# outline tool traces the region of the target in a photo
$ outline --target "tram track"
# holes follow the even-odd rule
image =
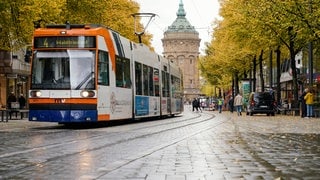
[[[91,131],[104,132],[112,134],[116,133],[117,134],[121,132],[127,133],[145,129],[171,125],[176,124],[183,122],[187,122],[195,119],[196,118],[200,117],[199,113],[197,116],[192,117],[185,119],[181,118],[181,120],[171,120],[172,118],[161,119],[154,121],[139,121],[132,123],[127,123],[127,124],[109,127],[100,126],[98,127],[94,126],[94,128],[90,127],[87,128],[83,126],[74,126],[76,127],[69,126],[63,127],[59,126],[55,127],[50,126],[50,128],[46,127],[40,127],[32,128],[27,132],[25,128],[18,128],[22,130],[27,134],[15,134],[15,137],[18,139],[22,138],[26,136],[38,136],[39,132],[43,132],[46,136],[53,135],[64,134],[70,130],[75,131],[79,130],[80,131]],[[69,144],[76,142],[73,138],[72,140],[68,140],[63,143],[56,143],[48,144],[36,147],[34,147],[31,149],[20,151],[0,154],[0,158],[21,154],[23,153],[35,151],[39,149],[45,149],[52,148]],[[87,137],[83,138],[77,139],[77,141],[81,141],[89,139],[97,139],[105,137],[108,134],[100,134],[98,135],[91,135]],[[137,125],[137,127],[129,130],[129,132],[127,128],[122,128],[126,130],[116,131],[107,131],[111,128],[115,129],[120,127],[121,128],[127,126],[131,126],[133,125]],[[149,125],[150,123],[154,123],[158,123],[155,125]],[[33,131],[37,129],[39,131]],[[7,134],[9,132],[3,132]]]
[[[163,144],[160,145],[141,153],[126,159],[125,161],[114,162],[114,165],[108,165],[112,168],[105,168],[103,173],[102,171],[98,177],[95,177],[95,179],[98,179],[120,168],[129,164],[134,161],[138,160],[147,156],[151,154],[164,149],[168,147],[178,143],[186,139],[190,138],[206,131],[214,129],[221,125],[230,121],[230,119],[224,120],[226,119],[222,120],[217,120],[214,124],[214,125],[206,127],[207,128],[200,129],[192,133],[185,136],[179,138],[173,141]]]
[[[189,126],[196,126],[200,124],[205,123],[211,120],[214,116],[213,113],[205,115],[205,113],[201,114],[200,113],[196,115],[188,118],[179,117],[178,116],[179,120],[173,119],[166,119],[171,121],[156,121],[155,126],[153,120],[150,125],[150,123],[138,123],[136,127],[132,128],[132,124],[124,125],[119,127],[127,130],[116,132],[107,128],[100,128],[96,129],[99,133],[95,135],[90,135],[86,137],[75,140],[76,139],[65,141],[62,143],[53,143],[28,149],[23,150],[4,154],[0,155],[1,162],[4,162],[11,157],[16,156],[25,157],[38,151],[53,151],[57,150],[62,147],[75,146],[82,143],[84,141],[104,141],[106,142],[95,147],[88,147],[80,149],[76,151],[62,154],[42,159],[42,161],[30,162],[26,164],[22,167],[13,171],[6,172],[4,177],[10,178],[16,174],[24,174],[24,172],[31,171],[35,168],[45,165],[54,161],[58,161],[67,158],[81,154],[98,151],[109,148],[116,145],[123,144],[140,139],[146,138],[157,135],[167,132],[172,131]],[[161,144],[158,146],[149,149],[149,150],[139,154],[127,159],[136,160],[134,159],[140,158],[146,155],[162,149],[183,140],[184,139],[196,134],[212,128],[212,126],[205,129],[201,129],[187,136],[180,137],[173,141],[167,144]],[[79,132],[89,131],[93,131],[94,129],[85,130],[81,129]],[[113,168],[107,168],[107,173],[118,167]],[[59,131],[55,133],[62,133],[66,131]],[[127,134],[127,138],[116,138],[119,137],[125,137]],[[218,126],[220,122],[216,122],[217,126]],[[127,129],[130,125],[132,129]],[[105,131],[106,132],[101,134],[101,131]],[[114,163],[119,164],[119,161]],[[125,162],[123,165],[130,162]],[[111,127],[114,128],[120,128],[118,127]]]
[[[140,126],[136,128],[130,130],[117,132],[107,132],[108,134],[91,135],[91,136],[75,140],[64,141],[63,143],[56,143],[35,147],[31,149],[20,151],[8,153],[1,154],[0,157],[1,158],[18,155],[20,154],[27,153],[41,149],[46,149],[55,148],[60,146],[64,146],[70,144],[77,143],[81,141],[87,140],[89,139],[98,140],[105,137],[106,135],[110,135],[112,136],[108,138],[112,138],[115,136],[119,136],[119,134],[124,134],[140,130],[152,128],[156,128],[162,126],[166,126],[183,122],[189,121],[194,119],[194,117],[192,118],[188,118],[184,120],[177,121],[173,121],[168,123],[163,123],[155,125],[149,125],[141,127]],[[191,123],[182,125],[183,126],[177,126],[172,128],[166,129],[156,132],[143,134],[137,137],[132,137],[124,140],[120,140],[106,145],[112,145],[126,141],[129,141],[137,138],[141,138],[150,135],[157,134],[162,132],[171,130],[183,127],[190,125],[199,123],[204,122],[208,120],[213,117],[211,117],[208,119]],[[59,132],[53,131],[55,132],[49,132],[53,134],[65,133],[65,131],[57,131]],[[83,129],[79,130],[83,132]],[[100,131],[101,132],[102,131],[98,129],[98,131]],[[200,117],[200,114],[199,116],[196,117]],[[92,128],[90,131],[93,130]]]

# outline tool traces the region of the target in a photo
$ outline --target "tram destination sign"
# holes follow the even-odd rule
[[[34,40],[34,48],[95,48],[96,46],[96,41],[94,36],[53,36],[49,37],[35,37]]]

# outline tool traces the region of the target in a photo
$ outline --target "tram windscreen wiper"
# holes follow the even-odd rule
[[[93,76],[94,72],[90,72],[79,84],[75,89],[78,90],[90,79],[92,79],[92,74]]]

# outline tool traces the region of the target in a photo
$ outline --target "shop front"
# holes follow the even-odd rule
[[[13,55],[13,53],[12,52],[0,50],[0,107],[5,109],[7,105],[7,101],[9,94],[13,93],[16,97],[17,100],[21,94],[22,95],[27,99],[28,97],[28,85],[30,70],[30,64],[24,61],[22,57],[24,56],[22,55]]]

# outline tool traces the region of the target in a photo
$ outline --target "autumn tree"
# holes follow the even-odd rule
[[[131,15],[131,14],[139,12],[139,5],[135,1],[127,0],[48,0],[17,0],[13,1],[9,0],[4,0],[0,2],[0,14],[2,18],[0,20],[0,45],[1,49],[11,50],[15,48],[18,49],[23,47],[26,45],[31,43],[31,39],[34,28],[34,26],[43,26],[47,24],[64,24],[67,20],[72,24],[100,24],[109,27],[118,32],[125,37],[133,41],[137,41],[138,40],[134,33],[134,20]],[[150,41],[153,35],[147,34],[143,37],[143,43],[144,43],[150,46]]]
[[[292,65],[294,93],[295,101],[298,97],[297,76],[294,59],[296,53],[306,47],[309,42],[319,42],[319,7],[315,4],[319,4],[319,0],[296,0],[292,1],[272,0],[252,0],[248,1],[244,0],[226,0],[221,2],[221,9],[220,13],[222,20],[217,23],[214,30],[213,39],[209,47],[210,51],[203,60],[211,62],[202,63],[208,65],[203,68],[204,71],[211,70],[209,66],[223,63],[224,65],[220,72],[228,73],[232,76],[232,71],[242,71],[247,69],[250,64],[248,57],[261,57],[261,52],[267,52],[280,47],[286,47],[286,49],[281,48],[284,56],[288,55],[292,61]],[[211,74],[207,72],[203,74]]]

